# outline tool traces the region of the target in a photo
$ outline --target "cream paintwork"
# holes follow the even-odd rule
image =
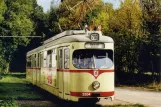
[[[114,86],[112,88],[113,83],[114,84],[114,80],[111,79],[114,79],[113,75],[115,74],[112,72],[108,72],[110,73],[103,73],[100,75],[99,76],[96,80],[94,77],[94,76],[88,73],[71,73],[71,81],[74,81],[74,83],[70,85],[71,87],[71,91],[74,92],[105,92],[112,91],[114,90]],[[91,86],[94,81],[98,81],[100,84],[100,88],[96,90],[93,90],[92,86]]]
[[[95,77],[89,73],[76,73],[66,72],[58,71],[60,72],[53,71],[49,71],[49,70],[45,68],[41,68],[41,70],[35,70],[30,69],[31,72],[29,73],[33,76],[28,76],[28,73],[26,78],[34,84],[38,86],[63,99],[75,101],[78,101],[80,97],[76,97],[68,95],[66,94],[70,94],[71,91],[76,92],[101,92],[114,91],[114,72],[109,72],[103,73],[100,75],[99,75],[97,79],[93,78]],[[64,37],[61,39],[54,42],[48,43],[33,50],[29,52],[28,52],[27,56],[33,55],[40,52],[42,53],[48,50],[55,49],[57,49],[56,55],[58,52],[58,47],[62,48],[63,49],[68,46],[70,49],[70,69],[72,70],[76,70],[78,69],[74,67],[72,63],[72,55],[75,50],[80,49],[84,49],[84,44],[87,42],[93,42],[88,39],[89,38],[83,36],[81,35],[72,36],[68,37]],[[109,49],[114,50],[114,45],[112,40],[108,38],[106,37],[101,36],[100,41],[97,42],[104,42],[108,40],[109,39],[109,43],[105,43],[105,49]],[[100,88],[96,90],[93,90],[91,86],[92,82],[96,80],[100,82]],[[52,81],[55,81],[56,83],[56,87],[54,82],[51,83],[53,84],[48,84],[47,81],[48,78],[47,77],[48,72],[51,72],[52,76]],[[36,79],[36,74],[38,74],[37,76],[41,78]],[[114,70],[114,66],[109,69]],[[63,54],[63,62],[64,62],[64,52]],[[64,91],[64,93],[58,93],[61,92]],[[57,62],[59,59],[60,58],[57,58]],[[57,66],[55,69],[56,69],[59,67]],[[64,67],[64,63],[63,63],[63,67]],[[115,96],[111,96],[112,98]],[[64,41],[65,39],[65,43]],[[36,82],[37,80],[37,84]]]

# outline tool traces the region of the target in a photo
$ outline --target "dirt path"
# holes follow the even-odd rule
[[[151,107],[161,107],[161,92],[157,92],[141,91],[133,90],[118,88],[116,88],[115,91],[115,98],[117,99],[131,103],[138,103],[150,106]]]
[[[107,99],[102,99],[96,104],[105,105],[112,105],[123,104],[121,105],[131,104],[129,103],[128,102],[116,99],[112,101]]]

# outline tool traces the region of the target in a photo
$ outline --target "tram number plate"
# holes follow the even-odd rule
[[[82,96],[91,96],[91,93],[82,93]]]

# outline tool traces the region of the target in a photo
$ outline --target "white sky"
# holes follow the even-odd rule
[[[37,0],[37,3],[43,7],[44,11],[45,12],[50,9],[50,6],[51,0]],[[103,0],[106,2],[112,3],[114,7],[114,8],[118,8],[120,4],[119,0]],[[57,2],[61,0],[55,0]]]

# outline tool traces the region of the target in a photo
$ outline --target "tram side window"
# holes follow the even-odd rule
[[[33,54],[31,57],[31,66],[34,67],[35,67],[35,58]]]
[[[47,51],[44,51],[43,60],[43,67],[47,67]]]
[[[48,50],[50,51],[47,51],[47,67],[52,67],[52,50]]]
[[[35,67],[37,67],[37,55],[35,54],[34,66]]]
[[[70,58],[69,60],[70,56],[69,58],[70,54],[70,51],[68,47],[67,49],[64,49],[64,67],[65,69],[69,69],[69,64]]]
[[[37,67],[39,67],[39,54],[38,52],[37,61]]]
[[[56,49],[53,49],[52,56],[52,67],[56,67]]]
[[[39,66],[43,67],[43,61],[44,63],[43,58],[43,53],[41,53],[40,58],[40,63],[41,65]]]
[[[28,56],[27,59],[27,65],[25,66],[30,67],[31,67],[31,56]]]
[[[63,58],[62,53],[62,49],[59,50],[59,54],[58,67],[61,68],[62,68],[62,56]]]
[[[38,53],[38,58],[37,65],[40,69],[41,65],[41,53]]]

